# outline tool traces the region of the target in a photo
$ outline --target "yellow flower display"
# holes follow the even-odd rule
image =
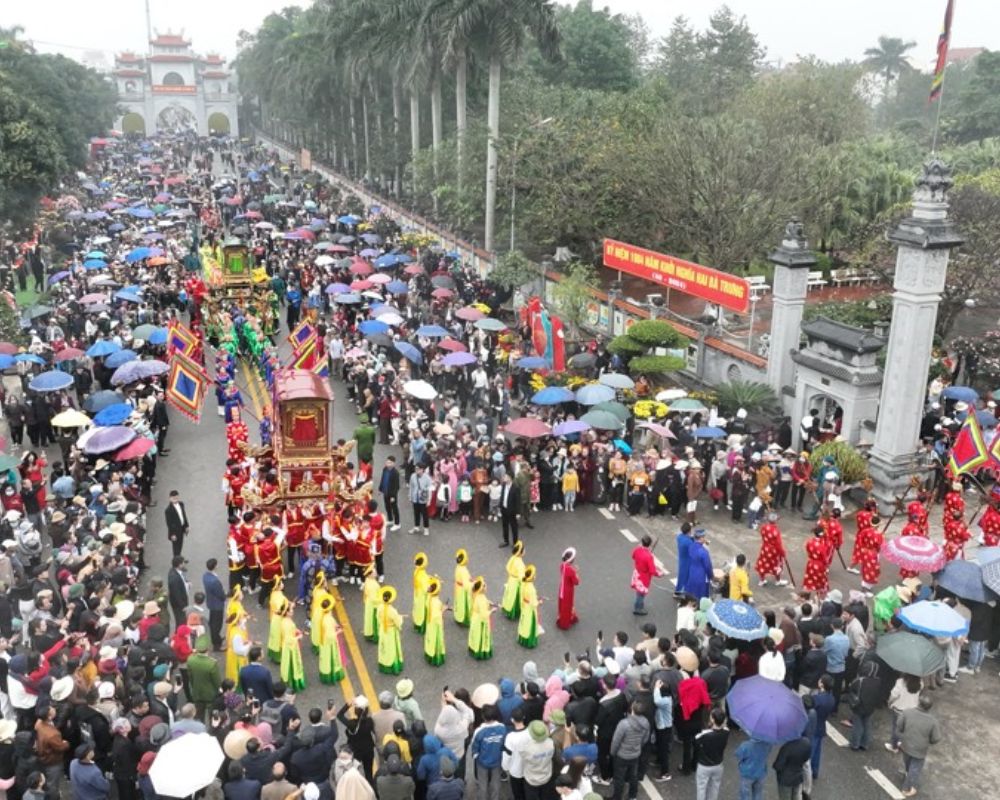
[[[669,411],[668,405],[662,402],[647,399],[639,401],[633,406],[633,412],[637,418],[646,419],[664,417]]]

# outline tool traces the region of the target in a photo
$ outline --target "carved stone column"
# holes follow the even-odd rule
[[[768,258],[775,265],[773,281],[773,304],[767,374],[767,381],[779,398],[783,397],[783,389],[794,385],[795,365],[790,356],[791,352],[798,349],[800,341],[800,331],[807,291],[808,272],[816,263],[816,257],[809,248],[801,224],[794,217],[786,227],[781,244]]]

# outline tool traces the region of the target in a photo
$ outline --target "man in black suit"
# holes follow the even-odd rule
[[[168,571],[167,580],[168,597],[176,627],[186,623],[185,609],[190,603],[190,589],[186,573],[187,560],[182,556],[178,555],[172,559],[172,568]]]
[[[395,531],[400,530],[400,515],[398,503],[398,495],[400,487],[400,476],[394,456],[389,456],[386,460],[380,477],[379,490],[383,497],[383,502],[386,513],[387,523],[391,526],[388,530]]]
[[[162,389],[157,389],[152,410],[150,428],[157,436],[157,454],[163,456],[169,455],[169,450],[165,447],[165,443],[167,436],[170,423],[169,417]]]
[[[503,541],[499,546],[503,548],[519,541],[519,533],[517,516],[520,509],[520,489],[513,481],[512,475],[508,472],[504,474],[500,503],[503,537]]]
[[[165,511],[165,517],[169,538],[172,544],[173,556],[180,556],[183,548],[183,541],[189,530],[189,522],[184,505],[177,490],[171,490],[170,499]]]

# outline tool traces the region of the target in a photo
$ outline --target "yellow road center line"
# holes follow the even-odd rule
[[[342,628],[351,658],[359,677],[362,688],[373,708],[377,702],[377,694],[348,615],[344,606],[338,587],[332,587],[332,593],[335,599],[335,608],[338,620]]]

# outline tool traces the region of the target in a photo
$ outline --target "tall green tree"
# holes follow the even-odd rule
[[[960,142],[975,141],[1000,134],[1000,52],[988,51],[979,54],[973,62],[969,79],[966,85],[958,91],[958,105],[953,123],[948,126],[949,136]],[[949,67],[949,71],[945,81],[950,81],[953,67]],[[954,91],[953,86],[949,85],[946,93]]]
[[[897,37],[879,36],[877,46],[866,49],[864,53],[866,66],[872,71],[880,75],[883,83],[883,103],[888,103],[892,86],[901,73],[912,69],[907,60],[907,53],[917,45],[914,41],[906,41]]]

